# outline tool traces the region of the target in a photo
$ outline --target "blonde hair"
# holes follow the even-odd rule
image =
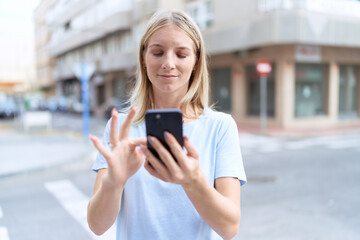
[[[153,96],[152,85],[147,75],[144,62],[144,53],[147,47],[148,41],[152,34],[159,29],[165,26],[172,25],[176,26],[183,30],[194,42],[196,58],[197,58],[194,68],[194,70],[190,78],[188,91],[187,92],[181,101],[180,108],[183,112],[184,117],[197,119],[208,106],[209,88],[209,81],[207,65],[206,53],[201,33],[194,21],[184,12],[176,10],[160,10],[155,13],[150,20],[146,29],[145,33],[141,39],[139,46],[139,62],[136,82],[129,100],[130,106],[137,105],[138,109],[134,121],[135,125],[144,121],[146,110],[154,108],[154,100]],[[185,111],[189,105],[194,108],[194,115],[191,116]]]

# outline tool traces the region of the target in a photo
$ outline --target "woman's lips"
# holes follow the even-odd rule
[[[170,79],[178,77],[176,75],[172,75],[160,74],[159,77],[166,79]]]

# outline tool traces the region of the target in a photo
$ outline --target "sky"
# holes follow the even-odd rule
[[[33,21],[33,11],[40,1],[41,0],[0,0],[0,31],[9,30],[13,29],[17,32],[27,32],[32,31]]]
[[[26,81],[35,77],[34,40],[34,26],[33,13],[40,0],[0,0],[0,53],[1,51],[0,60],[0,80]]]

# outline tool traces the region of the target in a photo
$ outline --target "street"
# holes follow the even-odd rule
[[[289,239],[312,239],[317,240],[360,239],[360,187],[360,132],[325,137],[305,138],[279,138],[240,133],[240,140],[248,183],[243,186],[241,194],[242,220],[236,240],[245,239],[249,240],[262,239],[268,240]],[[90,143],[84,143],[81,136],[81,116],[58,114],[53,119],[53,133],[46,133],[42,130],[33,130],[25,134],[28,138],[22,136],[24,148],[32,140],[42,136],[45,140],[40,144],[45,144],[49,139],[56,138],[59,143],[64,139],[82,147],[87,154],[79,154],[79,159],[64,162],[38,169],[15,174],[0,176],[0,240],[11,240],[110,239],[116,234],[113,228],[104,237],[96,237],[88,230],[86,219],[86,205],[91,196],[95,175],[90,169],[96,153]],[[0,120],[0,150],[5,152],[15,142],[7,141],[6,131],[12,134],[14,138],[21,133],[15,122]],[[107,120],[92,119],[90,131],[101,137]],[[58,145],[65,149],[54,149],[59,154],[67,152],[71,146],[67,145]],[[13,159],[7,158],[7,161],[16,161],[16,156],[21,153],[14,152]],[[2,169],[6,164],[5,159],[0,158]],[[72,132],[76,133],[68,136]]]

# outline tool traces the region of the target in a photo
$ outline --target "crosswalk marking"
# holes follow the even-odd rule
[[[3,212],[1,206],[0,207],[0,220],[3,216]]]
[[[241,146],[243,151],[246,155],[257,152],[260,153],[266,153],[277,152],[285,150],[298,150],[305,149],[313,147],[322,147],[335,150],[347,149],[352,148],[356,151],[360,151],[360,135],[353,135],[335,136],[321,137],[293,140],[280,139],[264,136],[259,136],[247,134],[240,134],[239,137]]]
[[[68,180],[58,180],[60,181],[48,182],[44,184],[46,189],[54,195],[54,196],[60,203],[64,208],[92,237],[92,239],[97,239],[101,240],[104,239],[108,240],[111,239],[115,239],[116,234],[116,230],[114,225],[105,233],[101,236],[96,236],[89,228],[87,222],[87,206],[90,199],[80,191]]]
[[[6,227],[0,226],[0,239],[3,240],[10,240],[7,229]]]
[[[342,141],[338,141],[329,143],[325,146],[329,147],[327,148],[336,149],[350,148],[355,147],[360,148],[360,140],[358,139],[350,139],[352,140]]]

